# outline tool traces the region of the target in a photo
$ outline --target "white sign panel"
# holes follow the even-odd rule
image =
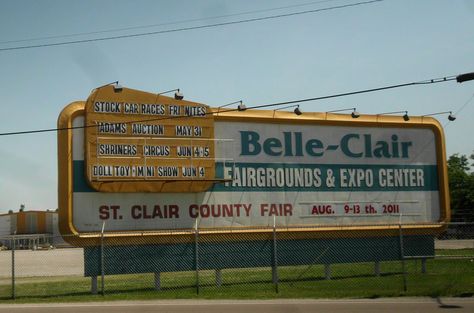
[[[274,222],[279,226],[332,225],[336,226],[397,224],[402,219],[403,223],[435,223],[440,220],[439,171],[436,136],[431,128],[409,128],[396,125],[381,127],[347,123],[339,125],[323,125],[315,123],[297,124],[291,122],[270,123],[216,119],[214,126],[214,138],[226,139],[215,143],[215,173],[223,181],[215,184],[207,192],[185,193],[126,193],[98,192],[88,186],[84,174],[84,131],[80,129],[73,130],[73,175],[72,224],[78,232],[98,232],[105,220],[107,231],[136,231],[189,229],[194,227],[196,222],[200,228],[272,226]],[[84,125],[84,116],[78,116],[73,119],[73,126]]]

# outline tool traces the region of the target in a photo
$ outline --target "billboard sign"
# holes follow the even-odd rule
[[[402,117],[369,115],[354,119],[349,115],[322,113],[305,113],[297,117],[289,112],[256,110],[224,112],[193,102],[194,111],[206,112],[203,116],[173,115],[168,113],[177,100],[169,98],[165,101],[135,100],[137,91],[125,89],[113,101],[121,103],[113,112],[89,112],[95,102],[77,102],[68,106],[59,117],[59,128],[73,128],[59,133],[60,206],[61,229],[64,234],[97,234],[105,221],[107,233],[111,236],[118,233],[122,236],[144,234],[157,238],[166,232],[175,234],[198,227],[203,232],[261,232],[274,226],[305,233],[310,237],[326,231],[369,230],[383,232],[394,228],[401,221],[414,231],[437,232],[449,215],[449,210],[443,135],[440,125],[433,118],[419,117],[404,121]],[[160,105],[160,120],[149,118],[140,109],[134,114],[124,113],[125,103]],[[183,138],[177,134],[180,126],[188,127],[192,130],[201,127],[200,136],[190,133]],[[138,134],[132,129],[137,124],[147,125],[146,129],[156,129],[157,133]],[[101,126],[115,124],[120,133],[97,133]],[[152,156],[147,153],[151,146],[162,152]],[[102,166],[102,175],[95,175],[97,166]],[[182,157],[179,146],[190,152]],[[195,168],[195,174],[187,175],[188,168]],[[173,175],[160,175],[164,169]],[[103,96],[101,102],[112,101]]]

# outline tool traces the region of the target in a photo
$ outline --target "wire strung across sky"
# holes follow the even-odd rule
[[[333,10],[370,4],[383,1],[384,0],[372,0],[368,1],[353,3],[342,5],[323,8],[275,15],[247,19],[234,21],[225,22],[196,26],[185,27],[165,30],[147,32],[141,33],[129,34],[96,38],[76,40],[65,41],[53,43],[46,43],[0,48],[0,51],[22,50],[27,49],[60,46],[75,44],[95,42],[129,38],[133,38],[170,33],[181,32],[193,30],[205,29],[240,24],[287,17]]]
[[[283,105],[299,103],[311,101],[314,101],[327,99],[346,96],[379,91],[398,88],[403,87],[417,85],[421,85],[432,84],[456,80],[456,76],[449,76],[445,77],[427,80],[400,84],[381,87],[356,91],[349,92],[336,94],[325,96],[295,100],[269,104],[265,104],[252,107],[252,109],[264,108],[267,107]]]
[[[373,92],[404,87],[411,86],[433,84],[446,82],[455,80],[462,75],[449,76],[419,81],[386,86],[374,88],[355,91],[341,93],[330,95],[308,98],[265,104],[247,107],[246,110],[253,109],[257,109],[271,107],[314,101],[322,100],[332,98],[348,96],[353,95]],[[95,125],[87,125],[70,127],[60,128],[54,128],[31,130],[8,132],[0,133],[0,136],[5,136],[22,135],[40,133],[53,132],[88,128],[98,126],[94,124]],[[173,119],[174,118],[189,118],[193,116],[173,116],[171,117],[164,117],[151,119],[130,121],[125,123],[149,122],[156,121]],[[235,109],[226,109],[219,112],[220,113],[239,111],[238,107]],[[213,114],[218,112],[208,112],[205,114]],[[101,88],[111,84],[108,84],[97,88]]]
[[[47,36],[31,38],[14,40],[0,41],[0,44],[8,44],[32,41],[47,40],[54,39],[69,38],[88,35],[92,35],[125,31],[158,27],[164,26],[181,24],[224,18],[234,17],[238,16],[254,14],[293,8],[307,6],[329,2],[339,1],[341,0],[321,0],[291,5],[257,10],[247,11],[242,12],[208,17],[174,21],[155,24],[142,25],[119,28],[110,29],[93,31],[89,32],[83,32],[68,34]]]

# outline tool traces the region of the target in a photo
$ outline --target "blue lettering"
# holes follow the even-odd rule
[[[260,137],[258,133],[251,131],[240,131],[241,137],[241,155],[258,155],[261,151],[261,146],[259,142]]]
[[[322,156],[324,152],[323,151],[319,152],[316,152],[317,149],[323,149],[324,147],[323,143],[320,140],[316,139],[311,139],[306,142],[306,151],[309,155],[317,157]]]
[[[281,148],[282,146],[282,145],[281,141],[276,138],[269,138],[264,141],[264,146],[263,144],[264,151],[267,155],[274,156],[278,156],[282,154],[282,153],[281,149],[278,150],[280,151],[275,151],[274,148]]]
[[[354,138],[359,139],[359,135],[357,134],[348,134],[341,138],[341,149],[344,154],[350,157],[354,158],[358,158],[362,157],[363,153],[362,152],[358,153],[354,153],[354,152],[350,150],[349,145],[349,141]]]

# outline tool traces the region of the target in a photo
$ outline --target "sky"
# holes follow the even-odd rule
[[[0,133],[53,128],[62,109],[73,101],[86,100],[93,88],[118,80],[124,86],[149,92],[157,92],[180,88],[186,99],[207,104],[213,107],[240,100],[248,106],[322,96],[455,75],[474,71],[474,0],[388,0],[335,9],[319,11],[315,10],[357,3],[365,0],[332,0],[320,1],[302,0],[234,1],[228,0],[126,1],[122,0],[82,1],[12,1],[0,0],[0,128]],[[354,107],[361,113],[371,114],[407,110],[411,116],[446,111],[457,112],[457,120],[449,123],[445,115],[437,116],[444,126],[448,156],[456,153],[468,155],[474,152],[474,81],[462,83],[451,82],[408,87],[300,104],[301,111],[318,112]],[[18,209],[22,203],[29,210],[57,209],[57,133],[48,133],[0,136],[0,213]],[[1,49],[203,26],[311,10],[316,12],[242,23],[112,40],[23,49],[5,50]]]

